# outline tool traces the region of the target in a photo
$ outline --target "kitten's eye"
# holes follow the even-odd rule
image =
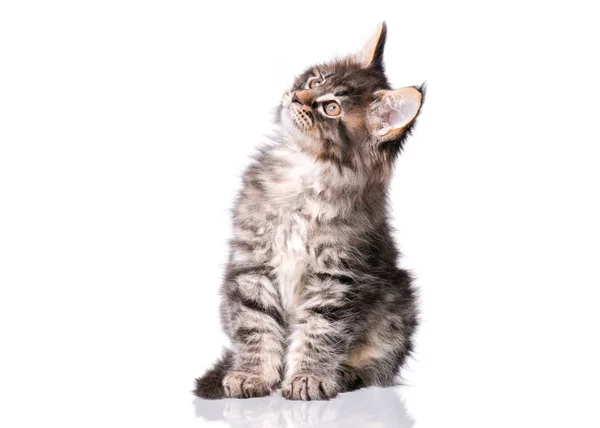
[[[317,78],[315,78],[310,81],[309,86],[310,89],[314,89],[316,87],[321,86],[323,82],[323,78],[321,77]]]
[[[325,103],[323,106],[324,112],[329,116],[338,116],[341,112],[341,107],[337,102],[331,101],[332,102]]]

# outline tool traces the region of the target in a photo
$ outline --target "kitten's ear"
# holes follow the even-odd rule
[[[415,119],[419,113],[423,97],[422,91],[414,87],[406,87],[398,90],[382,90],[375,93],[376,98],[371,105],[369,120],[373,134],[380,141],[389,141],[399,136]]]
[[[385,22],[381,22],[378,26],[375,32],[369,40],[359,52],[354,55],[355,59],[366,68],[370,66],[374,67],[383,68],[383,56],[387,30],[387,26]]]

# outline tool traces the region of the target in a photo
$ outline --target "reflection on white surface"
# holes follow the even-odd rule
[[[407,413],[404,405],[397,391],[392,388],[369,388],[342,394],[330,401],[311,401],[307,402],[286,400],[276,393],[269,397],[248,399],[194,400],[196,416],[208,422],[221,421],[229,424],[231,428],[272,428],[281,427],[292,428],[296,427],[359,428],[391,427],[412,428],[414,423]]]

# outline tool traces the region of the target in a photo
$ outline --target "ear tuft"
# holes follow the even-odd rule
[[[381,22],[378,26],[375,32],[368,41],[358,53],[354,55],[355,59],[366,68],[367,67],[374,67],[383,69],[383,56],[387,32],[387,26],[385,22]]]
[[[399,136],[406,127],[412,123],[419,113],[422,102],[422,94],[417,88],[411,87],[407,87],[398,90],[380,91],[376,93],[377,99],[373,102],[370,117],[370,121],[374,135],[380,140],[385,141],[393,139]]]

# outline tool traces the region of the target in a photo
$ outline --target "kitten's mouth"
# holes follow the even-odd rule
[[[299,130],[303,131],[307,131],[311,129],[313,125],[313,120],[312,113],[309,111],[302,105],[296,102],[292,102],[289,107],[292,120],[294,124]]]

